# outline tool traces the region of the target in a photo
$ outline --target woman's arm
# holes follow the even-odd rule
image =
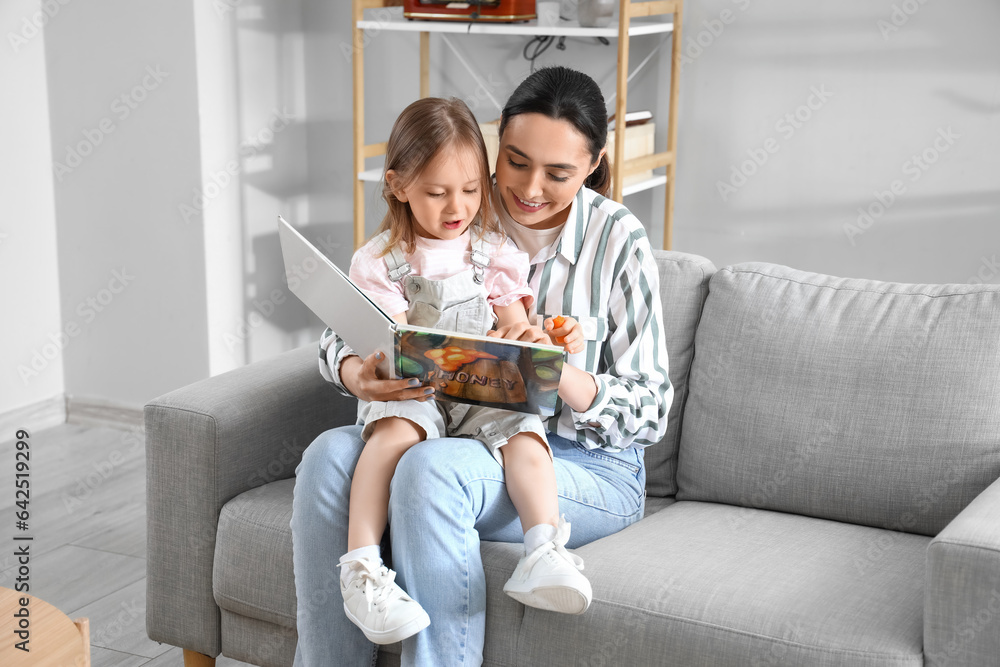
[[[621,270],[607,278],[612,281],[608,302],[609,332],[600,352],[598,373],[590,374],[597,389],[590,404],[581,409],[569,400],[587,398],[585,393],[577,394],[583,384],[581,376],[572,370],[560,382],[560,395],[573,411],[574,426],[579,429],[592,429],[604,446],[619,448],[657,444],[666,432],[666,416],[673,398],[673,390],[667,374],[668,362],[663,330],[658,273],[646,236],[630,235],[629,240],[617,255],[623,262]]]

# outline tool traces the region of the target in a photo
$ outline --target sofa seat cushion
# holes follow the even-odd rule
[[[523,664],[583,665],[594,664],[706,666],[785,665],[922,665],[922,619],[925,552],[929,537],[782,513],[709,503],[677,502],[615,535],[575,550],[583,559],[595,594],[592,606],[583,616],[568,616],[526,608],[520,642]]]

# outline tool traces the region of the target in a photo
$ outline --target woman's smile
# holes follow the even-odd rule
[[[539,202],[532,200],[526,200],[512,193],[514,199],[518,206],[527,212],[535,212],[546,206],[547,202]]]

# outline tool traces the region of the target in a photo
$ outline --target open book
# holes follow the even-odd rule
[[[380,369],[385,377],[418,379],[435,386],[438,397],[459,402],[549,416],[554,414],[564,355],[562,347],[465,334],[397,323],[350,280],[348,276],[289,224],[278,216],[279,235],[289,289],[363,358],[379,350],[385,355]]]

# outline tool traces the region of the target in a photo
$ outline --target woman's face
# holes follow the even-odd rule
[[[539,113],[525,113],[512,117],[506,126],[500,144],[496,167],[497,188],[504,206],[514,220],[525,226],[543,229],[555,227],[565,222],[574,197],[586,179],[597,167],[600,159],[591,161],[586,138],[569,121],[552,119]]]

